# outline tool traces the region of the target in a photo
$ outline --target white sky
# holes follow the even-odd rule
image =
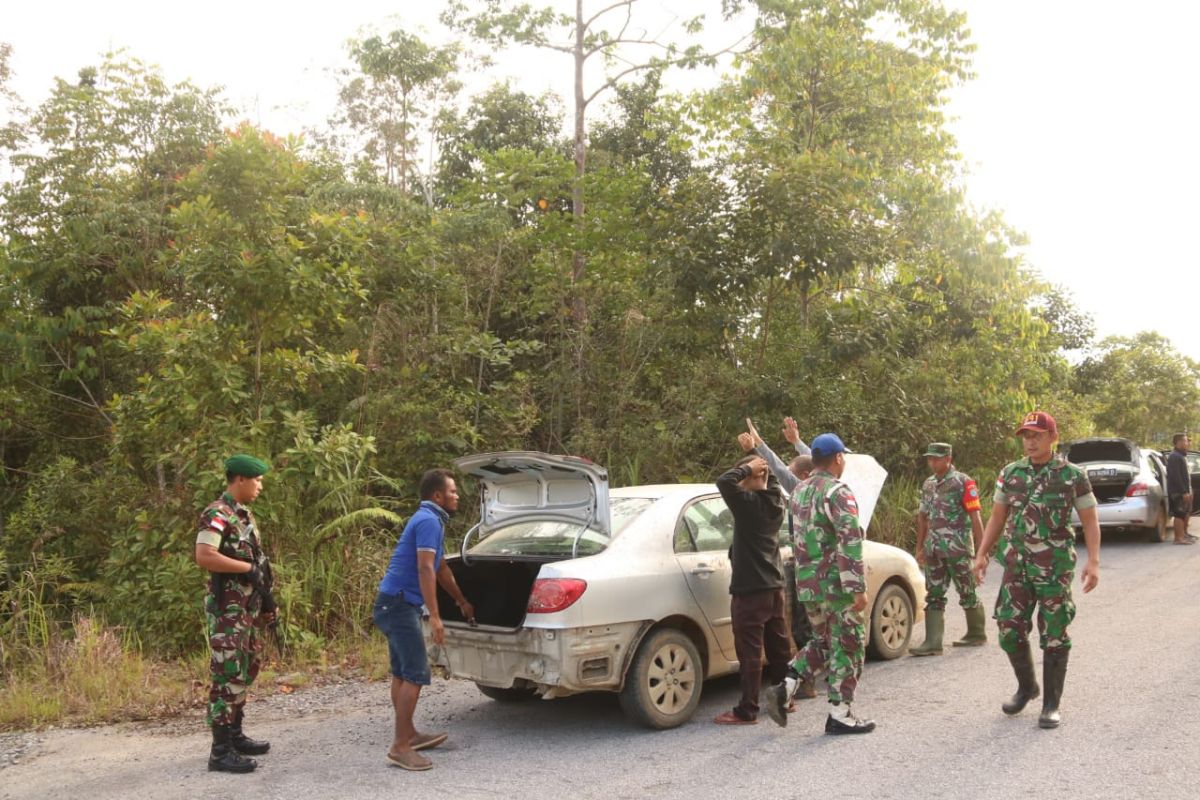
[[[973,204],[998,210],[1031,240],[1026,259],[1050,281],[1068,286],[1080,307],[1094,315],[1101,336],[1155,329],[1168,336],[1182,353],[1200,360],[1200,324],[1191,307],[1200,290],[1200,273],[1190,231],[1196,216],[1200,155],[1194,143],[1197,50],[1191,38],[1200,26],[1200,4],[1161,0],[1117,4],[1080,0],[945,0],[967,12],[976,45],[975,80],[953,94],[951,127],[971,172],[966,184]],[[246,118],[282,134],[321,124],[334,106],[335,83],[327,71],[344,63],[344,42],[368,25],[387,31],[398,26],[436,40],[439,0],[358,0],[338,4],[267,0],[210,0],[206,4],[113,0],[106,3],[9,0],[0,12],[0,39],[13,45],[14,87],[29,105],[43,100],[54,76],[70,78],[110,47],[126,47],[133,56],[161,66],[169,80],[191,78],[201,86],[222,85]],[[501,53],[490,77],[511,74],[526,91],[552,90],[564,96],[570,89],[570,62]],[[717,5],[699,0],[647,0],[642,8],[666,21],[673,10]]]

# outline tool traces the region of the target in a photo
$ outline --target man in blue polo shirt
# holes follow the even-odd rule
[[[434,469],[424,473],[419,488],[421,503],[406,525],[395,548],[374,604],[373,619],[388,639],[391,674],[391,697],[395,713],[394,739],[387,755],[390,762],[407,770],[428,770],[433,763],[416,751],[435,747],[447,740],[447,733],[419,734],[415,729],[413,717],[421,688],[431,683],[431,673],[421,625],[421,606],[427,610],[433,641],[438,645],[444,645],[444,628],[438,606],[437,589],[438,584],[452,597],[466,619],[474,623],[474,609],[465,597],[443,558],[444,524],[457,509],[459,501],[457,488],[450,470]]]

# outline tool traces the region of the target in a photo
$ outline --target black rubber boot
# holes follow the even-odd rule
[[[1009,716],[1020,713],[1030,701],[1038,697],[1040,693],[1035,674],[1035,669],[1031,650],[1028,641],[1020,642],[1016,652],[1008,654],[1009,658],[1018,681],[1018,687],[1017,691],[1008,702],[1002,704],[1002,711]]]
[[[247,773],[253,771],[257,766],[257,762],[253,759],[242,755],[235,750],[231,742],[230,725],[212,725],[213,739],[208,765],[209,771],[222,771],[234,773]]]
[[[1057,650],[1052,652],[1045,652],[1043,659],[1043,682],[1044,686],[1043,707],[1039,719],[1039,727],[1044,728],[1055,728],[1059,726],[1061,719],[1059,707],[1067,669],[1069,650]]]
[[[237,752],[244,755],[259,755],[266,754],[270,748],[270,743],[266,741],[260,741],[249,738],[242,732],[242,725],[244,710],[244,706],[238,706],[234,716],[234,721],[230,726],[230,743]]]

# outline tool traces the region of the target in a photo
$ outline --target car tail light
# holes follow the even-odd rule
[[[1145,483],[1137,482],[1130,485],[1127,490],[1125,496],[1130,497],[1148,496],[1150,492],[1149,486]]]
[[[538,579],[534,582],[527,606],[527,613],[552,613],[564,610],[577,601],[583,594],[587,585],[585,581],[578,579]]]

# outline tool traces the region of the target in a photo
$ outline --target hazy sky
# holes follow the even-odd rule
[[[976,46],[975,80],[953,94],[951,127],[971,172],[966,185],[974,205],[1001,210],[1011,224],[1028,235],[1027,261],[1050,281],[1068,286],[1080,307],[1094,315],[1101,335],[1157,329],[1189,357],[1200,359],[1200,323],[1192,310],[1200,285],[1192,238],[1200,164],[1193,127],[1198,55],[1191,37],[1200,25],[1200,4],[1161,0],[1117,4],[1078,0],[948,0],[947,5],[966,10]],[[404,0],[309,4],[276,0],[211,0],[205,4],[159,2],[11,2],[0,13],[0,40],[14,45],[15,87],[28,103],[42,100],[54,76],[69,78],[109,47],[124,47],[141,60],[160,65],[171,81],[190,77],[202,86],[223,85],[245,117],[282,134],[320,123],[333,108],[335,84],[328,71],[344,62],[344,42],[365,26],[404,27],[436,38],[438,2]],[[511,75],[528,91],[570,91],[568,63],[502,53],[492,75]],[[645,0],[641,7],[663,25],[674,12],[709,4],[691,0]]]

